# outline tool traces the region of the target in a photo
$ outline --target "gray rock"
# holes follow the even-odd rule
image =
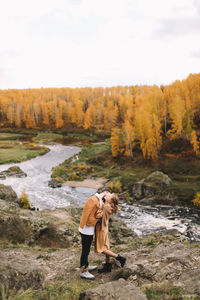
[[[56,180],[57,179],[52,179],[48,182],[48,186],[52,187],[53,188],[58,188],[62,186],[62,183]]]
[[[108,300],[113,299],[122,300],[126,299],[127,300],[147,300],[147,298],[145,294],[137,287],[131,283],[124,280],[124,279],[120,279],[117,281],[109,282],[100,286],[96,288],[87,290],[81,293],[79,299],[80,300]]]
[[[23,243],[30,246],[38,245],[44,247],[56,248],[57,247],[63,248],[67,248],[73,244],[77,245],[77,241],[76,236],[78,235],[78,231],[76,234],[69,228],[69,223],[65,222],[61,223],[60,219],[52,220],[52,216],[45,213],[38,213],[37,211],[33,212],[29,210],[12,210],[8,210],[6,206],[4,206],[5,210],[3,210],[3,205],[0,209],[0,235],[4,240],[9,241],[15,244],[18,243]],[[58,221],[58,224],[55,222]]]
[[[171,204],[175,199],[173,192],[169,190],[169,188],[172,184],[172,182],[168,175],[158,171],[155,171],[147,177],[143,179],[134,185],[132,190],[133,194],[133,196],[136,200],[140,200],[141,205],[142,204],[147,204],[160,203]]]
[[[11,186],[7,186],[2,184],[0,184],[0,199],[11,202],[18,202],[18,198],[16,193],[12,188]]]
[[[1,173],[0,174],[0,178],[1,180],[4,179],[2,180],[6,179],[6,175],[5,175]]]
[[[12,202],[0,199],[0,211],[3,210],[3,211],[14,212],[19,212],[20,208],[18,203],[16,202]]]
[[[135,239],[137,239],[137,235],[129,228],[126,225],[123,221],[118,218],[114,216],[112,216],[112,218],[110,220],[109,226],[110,242],[111,246],[116,244],[123,245],[121,244],[125,245],[131,242]]]
[[[188,293],[192,294],[196,294],[200,296],[200,284],[199,286],[200,280],[200,270],[197,266],[197,268],[186,271],[188,272],[183,272],[180,277],[174,284],[178,286],[182,286]]]
[[[4,171],[0,172],[0,178],[3,178],[4,180],[4,177],[16,177],[20,178],[28,176],[27,175],[27,174],[21,170],[18,166],[13,166],[8,169]]]
[[[182,286],[185,291],[189,294],[195,294],[200,295],[200,290],[199,286],[200,278],[199,272],[200,268],[199,247],[192,248],[183,244],[179,241],[173,238],[172,241],[170,237],[171,236],[163,235],[163,239],[169,239],[166,242],[162,242],[155,247],[151,252],[143,246],[136,251],[132,251],[123,255],[128,259],[126,265],[124,269],[129,271],[129,280],[133,281],[133,277],[136,285],[144,287],[147,285],[156,284],[158,285],[166,281],[166,280],[178,286]],[[161,238],[162,235],[156,234],[157,238]]]
[[[142,180],[138,182],[134,185],[132,190],[133,194],[134,197],[138,200],[142,199],[144,196],[143,188],[144,180],[143,178]]]
[[[24,289],[24,290],[29,288],[38,289],[42,288],[42,285],[44,281],[44,273],[41,267],[35,261],[31,263],[30,262],[30,261],[25,258],[21,261],[17,262],[15,258],[13,255],[12,261],[8,261],[2,258],[0,260],[0,280],[1,284],[9,289],[16,289],[14,290]]]
[[[148,176],[146,178],[144,181],[145,184],[150,183],[151,183],[155,186],[159,186],[163,187],[170,186],[172,183],[171,179],[167,176],[169,175],[163,174],[165,173],[158,171],[156,171],[152,173]]]

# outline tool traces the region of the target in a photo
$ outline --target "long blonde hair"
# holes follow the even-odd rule
[[[113,194],[111,198],[111,205],[110,203],[113,213],[116,214],[118,213],[118,209],[119,199],[117,195],[115,194]]]

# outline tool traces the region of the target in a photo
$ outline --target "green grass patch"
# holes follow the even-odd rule
[[[184,241],[183,244],[190,248],[199,248],[200,250],[200,243],[196,242]]]
[[[15,163],[28,160],[38,156],[38,155],[42,155],[48,152],[50,150],[46,147],[39,147],[37,144],[36,147],[32,146],[30,148],[30,145],[25,143],[13,140],[0,140],[0,164],[11,163]]]
[[[98,170],[98,176],[101,176],[100,171],[103,170],[102,163],[101,164],[100,163],[101,158],[99,158],[99,154],[103,154],[106,155],[106,152],[110,150],[110,144],[108,140],[104,144],[83,145],[82,150],[78,155],[74,155],[74,156],[68,159],[58,166],[52,169],[52,177],[55,178],[62,178],[66,180],[78,180],[80,181],[97,172]],[[96,163],[98,163],[101,165],[97,167]],[[91,162],[92,158],[95,162]]]
[[[145,236],[141,237],[143,238],[136,237],[127,243],[122,245],[116,245],[112,247],[113,252],[118,253],[122,251],[125,252],[123,251],[127,252],[140,249],[140,248],[145,249],[146,252],[151,253],[158,245],[162,243],[169,242],[176,240],[176,238],[172,236],[158,233],[159,234],[153,234]]]
[[[4,140],[15,139],[22,138],[23,136],[22,134],[14,133],[0,132],[0,140]]]
[[[165,283],[153,285],[152,287],[148,288],[146,288],[145,292],[148,299],[151,300],[199,300],[200,298],[199,296],[195,295],[191,297],[186,295],[184,290],[182,287],[178,286],[174,286],[171,284],[167,282],[165,282]]]
[[[52,284],[48,284],[50,283],[44,285],[43,289],[39,290],[35,290],[29,289],[25,291],[17,291],[19,292],[10,291],[5,287],[1,284],[0,291],[0,296],[2,300],[10,299],[15,300],[48,300],[78,300],[81,292],[94,287],[98,285],[99,284],[93,281],[87,282],[83,280],[78,280],[70,284],[64,281],[63,279]]]
[[[200,190],[199,188],[199,184],[194,182],[192,183],[181,181],[173,181],[173,185],[167,189],[169,190],[169,191],[174,193],[176,196],[179,204],[180,203],[181,205],[192,206],[193,206],[192,202],[190,202],[194,199],[196,192],[198,192]]]
[[[47,253],[52,253],[60,250],[62,248],[46,248],[38,246],[29,246],[26,244],[20,243],[16,243],[14,244],[10,242],[8,242],[1,240],[0,248],[3,249],[23,249],[33,251],[33,250],[35,251]]]
[[[58,130],[57,133],[62,134],[64,138],[68,138],[76,140],[87,140],[91,142],[97,142],[105,140],[105,139],[110,137],[110,133],[102,130],[88,130],[78,129],[74,129],[72,130]]]
[[[54,140],[59,139],[63,137],[61,134],[54,133],[50,132],[39,132],[37,135],[37,136],[32,139],[33,141],[39,143],[37,142],[42,143],[46,143],[56,141]]]

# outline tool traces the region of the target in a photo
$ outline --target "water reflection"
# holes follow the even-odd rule
[[[92,143],[87,139],[80,140],[72,138],[59,138],[55,140],[55,142],[66,146],[71,145],[77,145],[84,144],[88,145]]]

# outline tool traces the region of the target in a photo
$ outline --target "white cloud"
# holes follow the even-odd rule
[[[0,62],[0,88],[19,88],[47,86],[90,86],[147,83],[157,84],[170,82],[178,78],[183,78],[193,72],[199,72],[200,68],[199,55],[194,55],[200,48],[200,29],[199,16],[200,10],[199,1],[195,0],[113,0],[22,0],[8,0],[0,3],[0,31],[1,39]]]
[[[200,58],[200,49],[195,50],[191,51],[191,57],[196,58]]]

